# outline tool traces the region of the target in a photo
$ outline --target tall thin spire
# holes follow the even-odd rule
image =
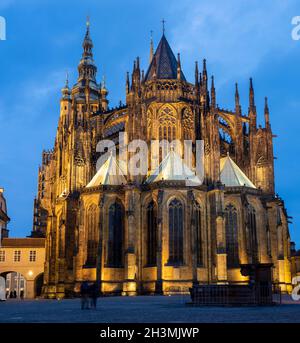
[[[238,87],[238,83],[236,83],[235,86],[235,110],[236,114],[241,114],[240,98],[239,93]]]
[[[203,62],[203,70],[202,75],[203,83],[207,88],[207,72],[206,59],[204,59]]]
[[[250,78],[250,82],[249,97],[249,108],[250,126],[250,132],[255,132],[255,131],[257,128],[257,119],[255,102],[254,97],[254,91],[252,78]]]
[[[208,78],[206,64],[206,58],[205,60],[204,58],[203,63],[202,79],[201,94],[202,103],[207,109],[209,106],[209,100],[208,83]]]
[[[249,104],[250,108],[254,109],[255,108],[255,104],[254,93],[253,82],[252,78],[250,78],[250,82],[249,95]]]
[[[265,97],[265,105],[264,110],[265,122],[265,126],[266,128],[270,127],[270,119],[269,114],[268,99],[269,98]]]
[[[151,29],[150,34],[150,53],[149,64],[151,64],[153,57],[154,53],[153,38],[153,32]]]
[[[214,76],[212,76],[211,79],[211,104],[212,108],[216,108],[216,95],[214,81]]]
[[[126,75],[126,94],[129,94],[130,90],[130,83],[129,76],[129,72],[127,72]]]
[[[180,57],[180,53],[178,53],[177,58],[177,79],[180,80],[181,78],[181,64]]]

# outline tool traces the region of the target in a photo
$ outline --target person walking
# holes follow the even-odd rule
[[[89,303],[88,298],[89,300],[89,285],[87,281],[83,281],[80,288],[81,304],[81,308],[82,310],[87,309],[89,309]]]
[[[97,299],[99,295],[97,282],[95,282],[91,284],[90,289],[90,294],[91,308],[96,309],[97,305]]]

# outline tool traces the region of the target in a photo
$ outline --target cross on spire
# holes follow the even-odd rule
[[[91,16],[87,15],[86,24],[88,30],[90,26],[90,17]]]
[[[162,25],[163,35],[165,32],[165,24],[166,22],[163,18],[162,21]]]

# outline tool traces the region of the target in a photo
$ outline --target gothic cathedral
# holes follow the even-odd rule
[[[68,297],[77,293],[83,280],[98,281],[101,292],[109,294],[135,295],[140,294],[167,294],[187,291],[194,284],[248,283],[248,278],[240,273],[240,264],[272,263],[273,282],[279,285],[283,291],[289,291],[291,286],[290,259],[290,240],[287,215],[284,203],[274,192],[274,165],[272,135],[267,98],[264,107],[265,127],[258,126],[253,84],[250,78],[248,115],[243,114],[240,104],[238,86],[235,91],[235,108],[232,112],[217,106],[214,78],[209,81],[205,59],[200,73],[196,62],[194,84],[187,81],[181,66],[180,55],[175,57],[164,33],[155,52],[151,40],[150,61],[146,74],[140,70],[139,57],[134,62],[132,75],[126,78],[126,104],[110,109],[107,98],[108,94],[104,81],[99,85],[96,80],[97,68],[93,59],[93,45],[88,24],[83,44],[83,53],[79,64],[77,83],[70,89],[67,82],[63,89],[60,104],[60,116],[53,150],[43,152],[42,163],[38,175],[38,194],[34,204],[34,234],[46,234],[46,257],[43,293],[47,298]],[[150,144],[151,140],[191,140],[194,148],[198,139],[204,141],[204,180],[199,184],[188,186],[185,177],[175,176],[170,165],[176,162],[193,174],[195,167],[185,165],[179,154],[172,149],[162,160],[158,155],[159,169],[153,170],[150,166],[145,177],[121,172],[113,176],[109,169],[121,165],[113,154],[97,169],[96,165],[100,155],[96,147],[100,140],[111,140],[118,146],[119,132],[126,132],[129,141],[140,139]]]

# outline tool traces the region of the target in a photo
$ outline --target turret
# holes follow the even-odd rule
[[[64,126],[69,124],[69,116],[71,109],[72,105],[71,100],[71,92],[69,87],[68,76],[67,74],[65,86],[61,89],[62,95],[60,103],[60,116]]]
[[[105,81],[105,77],[104,75],[102,80],[100,92],[101,94],[101,106],[103,111],[107,111],[108,109],[108,101],[107,99],[108,91],[106,87]]]
[[[83,79],[90,80],[96,82],[95,76],[96,77],[97,68],[94,62],[93,57],[93,51],[92,53],[93,44],[90,35],[90,25],[89,20],[87,23],[86,32],[82,47],[83,47],[83,53],[78,68],[79,75],[78,80],[79,81]]]

